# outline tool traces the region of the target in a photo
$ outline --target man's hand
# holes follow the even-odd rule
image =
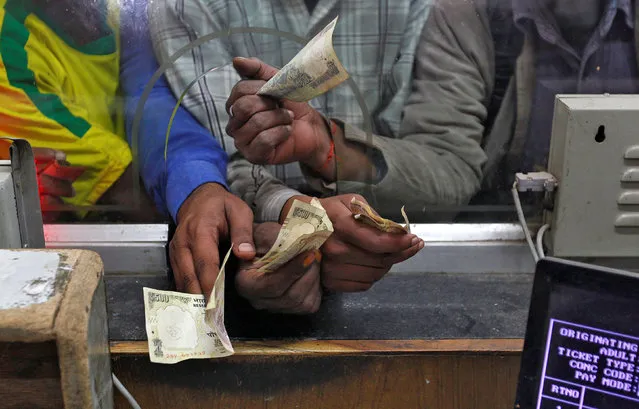
[[[55,211],[56,206],[64,205],[62,198],[75,196],[75,191],[72,184],[85,170],[81,167],[70,166],[66,160],[66,155],[64,152],[47,148],[33,148],[32,150],[35,158],[41,206],[43,213],[43,222],[48,223],[56,221],[60,213]]]
[[[264,309],[274,312],[297,314],[310,314],[317,311],[321,303],[320,267],[321,255],[320,251],[311,251],[299,255],[275,272],[261,273],[257,271],[260,265],[251,263],[242,263],[235,279],[237,292],[249,301],[255,309]],[[274,243],[282,225],[275,223],[262,223],[255,228],[255,240],[258,255],[264,255]]]
[[[393,264],[404,261],[413,256],[424,247],[424,242],[413,234],[396,234],[383,232],[355,220],[349,207],[352,196],[366,203],[364,198],[359,195],[347,194],[319,200],[333,223],[334,232],[321,248],[323,255],[321,274],[323,286],[329,290],[341,292],[351,292],[366,291],[389,271]],[[283,210],[282,215],[286,214],[294,199],[310,201],[308,197],[298,196],[289,200]]]
[[[220,239],[225,238],[230,234],[231,241],[234,245],[233,252],[239,259],[252,260],[255,256],[253,241],[253,215],[248,205],[239,198],[230,193],[221,185],[214,183],[207,183],[197,188],[182,205],[178,213],[177,229],[170,245],[170,261],[174,274],[177,290],[195,294],[203,294],[208,298],[212,290],[219,271],[220,261],[218,248]]]
[[[329,128],[321,115],[306,103],[299,103],[283,100],[277,101],[269,97],[257,95],[258,90],[279,71],[257,59],[235,58],[233,64],[238,73],[246,79],[236,83],[225,106],[230,116],[226,131],[235,141],[236,148],[250,161],[257,164],[279,164],[300,162],[315,170],[321,168],[329,153],[331,140]]]

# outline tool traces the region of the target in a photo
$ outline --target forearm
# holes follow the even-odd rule
[[[420,209],[427,205],[465,204],[479,189],[486,157],[481,145],[487,113],[486,103],[492,90],[494,68],[491,38],[487,30],[486,15],[478,15],[475,3],[450,5],[445,2],[431,12],[417,47],[411,92],[405,104],[399,138],[394,139],[376,135],[369,136],[364,131],[348,125],[344,126],[346,141],[370,148],[368,152],[376,152],[382,161],[371,161],[382,175],[377,181],[369,176],[363,179],[349,180],[339,172],[341,165],[352,165],[351,157],[342,158],[337,151],[339,192],[369,192],[380,202],[397,209],[403,205]],[[314,188],[322,188],[327,195],[336,189],[331,179],[314,178],[314,172],[307,172]],[[381,163],[387,170],[379,168]]]
[[[137,114],[139,102],[144,89],[158,67],[149,37],[146,13],[146,0],[135,0],[135,7],[129,10],[129,15],[122,25],[123,37],[121,72],[121,84],[127,98],[125,109],[129,139],[135,147],[137,141],[140,171],[146,186],[152,195],[158,207],[170,213],[174,220],[181,205],[191,192],[204,183],[213,182],[225,186],[227,156],[205,128],[201,125],[181,106],[177,109],[168,140],[166,136],[170,118],[177,102],[163,76],[154,85],[149,97],[141,108],[141,118],[137,135],[132,135],[132,126]],[[135,136],[138,140],[132,141]]]
[[[253,209],[255,222],[277,222],[284,206],[290,198],[301,194],[296,190],[288,187],[280,180],[275,177],[263,166],[251,164],[238,153],[231,157],[228,168],[228,179],[230,190],[248,204]]]
[[[324,181],[330,183],[340,180],[349,181],[364,181],[371,180],[371,176],[376,174],[377,170],[375,165],[368,154],[366,146],[359,143],[347,140],[344,131],[343,125],[337,121],[330,120],[328,124],[328,129],[325,140],[323,144],[324,148],[318,150],[318,154],[313,162],[306,163],[307,168],[318,175]]]

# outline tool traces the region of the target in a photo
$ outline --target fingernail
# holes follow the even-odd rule
[[[248,243],[243,243],[238,246],[238,250],[241,252],[250,252],[254,251],[254,249],[252,245]]]
[[[236,57],[237,60],[246,61],[247,59],[248,58],[242,57]]]
[[[315,260],[316,256],[314,253],[309,253],[305,258],[303,262],[303,266],[304,268],[308,268]]]
[[[411,246],[413,246],[419,243],[420,241],[420,239],[416,236],[414,236],[411,241]]]
[[[424,248],[425,244],[424,241],[421,241],[419,247],[420,250]]]
[[[66,155],[65,153],[60,151],[56,151],[55,154],[55,160],[60,161],[64,161],[66,159]]]
[[[294,111],[288,110],[287,111],[291,119],[294,119],[295,117],[294,113],[292,112]]]
[[[229,109],[229,116],[232,117],[234,116],[233,111],[233,105],[231,105]]]

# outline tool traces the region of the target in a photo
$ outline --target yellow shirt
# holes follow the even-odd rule
[[[80,206],[93,205],[120,176],[132,160],[131,152],[125,139],[117,96],[119,72],[119,42],[117,37],[116,12],[104,12],[110,34],[86,45],[78,46],[62,32],[45,22],[29,4],[29,0],[0,0],[0,135],[26,139],[35,147],[47,147],[64,151],[71,165],[82,166],[87,170],[74,184],[76,196],[66,202]]]

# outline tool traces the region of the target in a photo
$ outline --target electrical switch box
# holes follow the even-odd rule
[[[556,97],[548,170],[558,181],[553,210],[546,212],[546,220],[551,226],[548,243],[553,257],[572,258],[593,257],[612,258],[639,257],[639,95],[561,95]]]

